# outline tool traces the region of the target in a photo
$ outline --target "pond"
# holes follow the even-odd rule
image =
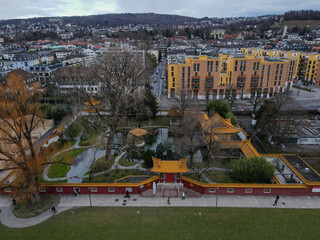
[[[179,139],[176,138],[172,136],[169,136],[169,132],[168,128],[159,128],[159,130],[156,134],[156,137],[153,142],[144,146],[143,150],[150,150],[155,151],[160,143],[166,148],[171,150],[172,152],[177,154],[182,157],[188,156],[188,153],[181,147],[179,143]],[[122,147],[122,144],[124,141],[123,133],[119,132],[117,133],[116,133],[114,138],[113,145],[115,147]],[[197,150],[193,156],[194,163],[195,162],[202,162],[202,155],[200,150]],[[118,150],[112,150],[115,152]],[[135,159],[136,162],[139,159]]]
[[[67,183],[81,183],[82,181],[83,176],[90,170],[90,166],[91,166],[94,160],[95,159],[93,158],[98,159],[106,154],[104,149],[91,148],[91,149],[86,150],[80,154],[75,158],[75,164],[71,166],[71,168],[68,172],[66,176],[67,178]]]

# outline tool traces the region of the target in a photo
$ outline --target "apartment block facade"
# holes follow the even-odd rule
[[[202,56],[186,58],[183,63],[178,63],[168,64],[168,97],[178,96],[182,91],[192,96],[201,99],[224,99],[233,96],[239,98],[249,98],[256,95],[267,98],[291,88],[296,65],[296,59],[292,58],[274,58],[261,56],[247,55],[220,55],[217,57],[210,57],[202,55]]]
[[[270,50],[251,48],[243,48],[241,50],[242,54],[248,54],[258,56],[280,57],[284,57],[293,58],[297,60],[297,66],[295,70],[294,77],[294,81],[301,81],[308,84],[313,84],[320,87],[320,53],[304,53],[292,51]]]

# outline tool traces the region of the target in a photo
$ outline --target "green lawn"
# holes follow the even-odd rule
[[[127,160],[126,159],[121,157],[119,161],[119,164],[122,166],[132,166],[138,163],[136,162],[131,162]]]
[[[89,137],[85,140],[81,139],[79,143],[79,146],[88,146],[92,145],[96,143],[99,135],[99,131],[97,129],[93,128],[89,128],[87,131],[82,134],[82,136],[86,135]]]
[[[129,175],[143,175],[146,173],[144,172],[139,170],[131,169],[123,170],[125,169],[115,169],[117,170],[113,170],[105,174],[93,177],[93,178],[92,182],[97,183],[112,183],[116,180]],[[88,178],[83,180],[84,183],[90,182]]]
[[[213,170],[211,171],[206,171],[205,174],[211,181],[218,183],[232,183],[232,180],[231,180],[228,172],[218,171]]]
[[[95,169],[99,171],[96,172],[100,172],[108,169],[112,167],[114,163],[116,156],[111,156],[111,160],[110,161],[106,161],[106,156],[103,156],[99,158],[95,161],[94,166]],[[86,174],[86,175],[90,173],[90,172],[89,170]]]
[[[66,164],[58,163],[56,163],[51,165],[48,171],[48,177],[50,178],[54,178],[65,177],[68,171],[70,170],[71,166]],[[63,153],[61,153],[58,155],[56,157],[55,161],[60,161],[64,163],[74,164],[73,163],[73,159],[85,150],[85,148],[80,148],[76,149],[72,149]]]
[[[27,228],[23,228],[11,229],[0,225],[0,239],[22,239],[26,240],[30,239],[34,240],[41,239],[75,239],[80,240],[85,239],[105,239],[120,240],[131,239],[138,240],[155,239],[159,240],[178,239],[198,240],[217,239],[244,239],[248,240],[252,239],[267,240],[287,239],[294,240],[299,239],[315,240],[319,239],[320,233],[320,210],[281,209],[209,208],[177,208],[173,207],[151,208],[129,208],[125,207],[117,208],[107,208],[98,207],[90,208],[89,207],[72,209],[56,215],[41,224]]]

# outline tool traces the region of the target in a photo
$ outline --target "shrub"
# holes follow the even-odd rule
[[[153,165],[152,156],[154,155],[154,151],[150,150],[145,150],[147,151],[142,152],[141,157],[144,161],[144,167],[149,168],[153,167]]]
[[[221,116],[224,118],[226,118],[226,114],[231,111],[230,110],[229,105],[225,102],[221,100],[212,100],[207,104],[206,105],[206,112],[207,112],[209,116],[211,116],[216,112]]]
[[[275,169],[272,163],[268,162],[265,158],[261,157],[255,157],[253,158],[241,158],[233,162],[232,167],[233,171],[231,175],[232,179],[237,182],[248,183],[268,183],[275,171]]]

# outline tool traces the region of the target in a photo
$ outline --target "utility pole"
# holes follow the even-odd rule
[[[92,203],[91,194],[91,187],[88,187],[89,194],[90,206],[91,207],[92,207]]]
[[[216,209],[218,206],[218,193],[219,187],[217,187],[216,190],[217,190],[216,195]]]

